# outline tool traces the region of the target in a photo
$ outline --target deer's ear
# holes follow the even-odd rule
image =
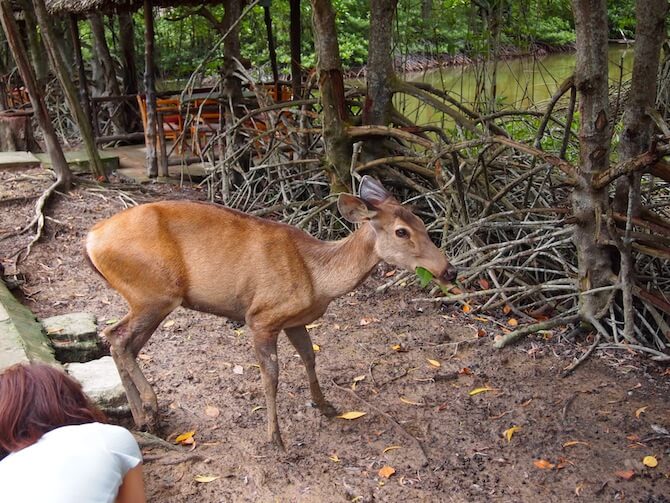
[[[339,210],[342,216],[349,222],[356,223],[372,219],[378,213],[374,209],[370,209],[366,203],[361,199],[352,195],[344,193],[339,196],[337,204]]]
[[[360,198],[366,202],[369,205],[377,207],[386,201],[396,201],[394,197],[384,188],[380,182],[370,176],[366,175],[362,178],[359,190]]]

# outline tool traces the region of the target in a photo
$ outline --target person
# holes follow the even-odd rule
[[[141,453],[137,443],[129,431],[119,426],[107,424],[104,414],[91,403],[79,383],[57,368],[42,363],[15,364],[0,373],[0,500],[4,503],[145,503]]]

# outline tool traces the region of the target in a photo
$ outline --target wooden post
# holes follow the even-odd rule
[[[302,76],[301,53],[301,21],[300,0],[290,0],[290,41],[291,63],[291,71],[292,91],[293,99],[297,100],[301,99],[302,93]]]
[[[146,166],[147,174],[150,178],[154,178],[158,176],[158,165],[156,151],[156,102],[155,79],[154,52],[154,29],[153,6],[152,0],[144,0],[145,42],[145,90],[146,96],[147,126],[146,136],[147,140],[146,145]]]
[[[80,132],[89,160],[93,174],[102,181],[106,181],[106,174],[96,146],[90,122],[77,98],[77,92],[69,76],[69,71],[64,62],[58,44],[58,40],[54,35],[44,0],[33,0],[33,4],[43,38],[43,43],[53,70],[57,77],[62,89],[67,103],[73,116],[79,127]]]
[[[276,97],[275,101],[277,102],[281,101],[281,90],[279,82],[279,78],[274,38],[273,36],[272,21],[270,9],[271,0],[264,0],[262,3],[264,11],[264,17],[266,28],[271,69],[276,92]]]
[[[71,173],[49,117],[46,105],[43,98],[41,90],[38,85],[31,65],[20,37],[18,27],[15,20],[9,0],[0,0],[0,20],[4,29],[8,44],[22,79],[28,91],[37,122],[43,133],[47,152],[51,160],[52,166],[63,189],[68,190],[71,184]]]
[[[75,15],[70,15],[68,18],[70,34],[75,54],[74,54],[77,67],[79,86],[80,101],[85,114],[92,126],[94,118],[96,120],[98,119],[92,115],[90,97],[88,91],[87,79],[83,59],[77,19]]]

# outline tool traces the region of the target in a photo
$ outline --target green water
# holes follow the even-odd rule
[[[536,108],[541,110],[565,79],[573,74],[575,66],[575,53],[559,53],[540,58],[522,58],[499,62],[497,69],[495,110]],[[490,66],[484,69],[482,65],[462,66],[441,68],[420,73],[406,74],[405,78],[410,81],[427,83],[443,91],[447,91],[452,98],[472,108],[479,88],[481,97],[481,82],[490,82],[492,70]],[[615,86],[620,80],[625,81],[631,79],[633,48],[620,45],[610,47],[608,56],[610,85]],[[419,106],[418,100],[405,96],[399,96],[395,102],[396,107],[417,124],[445,124],[443,114],[425,106]],[[490,83],[486,88],[486,96],[490,96]]]

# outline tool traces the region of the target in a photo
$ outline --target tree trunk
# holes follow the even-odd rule
[[[118,16],[119,22],[119,41],[122,65],[122,71],[123,93],[127,95],[137,95],[139,90],[137,68],[135,60],[136,54],[134,36],[134,26],[132,15],[128,12],[119,12]],[[136,119],[139,115],[136,100],[125,103],[124,126],[127,131],[137,131],[140,126]]]
[[[138,94],[138,75],[135,60],[134,25],[131,14],[127,12],[120,12],[118,16],[119,22],[119,43],[121,51],[123,74],[122,78],[123,82],[123,93],[130,95]]]
[[[393,66],[393,24],[398,0],[370,0],[370,29],[367,74],[367,93],[364,106],[363,117],[364,124],[373,125],[385,125],[389,124],[393,108],[392,100],[393,94],[393,82],[395,78]]]
[[[301,19],[300,0],[290,0],[290,41],[291,63],[291,74],[293,99],[297,100],[301,99],[302,93],[302,76],[301,53]]]
[[[91,109],[91,105],[86,74],[82,55],[81,44],[78,26],[78,22],[76,16],[70,14],[69,21],[70,33],[74,49],[74,53],[77,69],[79,89],[79,97],[81,105],[88,120],[90,125],[94,119]]]
[[[114,64],[106,39],[102,15],[98,13],[93,13],[88,15],[93,36],[95,52],[101,66],[103,74],[104,90],[104,95],[109,96],[117,96],[121,95],[119,84],[117,80]],[[114,134],[123,134],[125,131],[122,114],[118,113],[119,103],[110,103],[107,108],[115,130]]]
[[[158,164],[156,150],[157,117],[156,110],[155,74],[154,51],[154,28],[153,5],[152,0],[144,0],[145,42],[145,76],[146,112],[147,116],[146,123],[146,168],[148,177],[153,178],[158,177]]]
[[[37,151],[37,145],[33,136],[33,131],[30,114],[22,111],[15,112],[0,113],[0,152],[33,151]]]
[[[224,71],[223,80],[224,96],[235,105],[239,104],[242,98],[241,80],[235,75],[236,67],[235,59],[240,60],[241,56],[239,33],[240,33],[238,22],[224,41]],[[224,11],[223,22],[224,34],[237,21],[241,14],[242,10],[241,2],[234,0],[224,0]]]
[[[654,107],[657,94],[657,83],[661,46],[665,38],[665,20],[668,10],[668,0],[636,0],[636,20],[637,18],[632,78],[631,85],[624,113],[623,123],[624,127],[619,146],[620,161],[630,160],[649,149],[654,125],[646,110]],[[617,212],[626,213],[630,183],[628,177],[621,177],[617,181],[614,205]],[[633,216],[640,216],[640,190],[641,172],[633,173]]]
[[[106,180],[105,171],[96,146],[90,122],[77,98],[77,92],[73,83],[70,79],[57,41],[51,27],[44,0],[33,0],[33,4],[43,37],[43,41],[53,70],[59,81],[71,112],[79,127],[81,136],[87,152],[93,173],[98,179]]]
[[[37,82],[24,47],[20,37],[10,2],[6,0],[0,0],[0,18],[10,49],[15,61],[20,75],[29,93],[36,120],[43,133],[47,152],[49,156],[60,187],[64,190],[70,189],[72,176],[48,114],[42,91]]]
[[[264,13],[264,20],[266,27],[266,32],[268,45],[268,49],[272,75],[276,90],[276,100],[277,102],[281,101],[281,95],[279,87],[279,77],[274,37],[273,32],[271,12],[270,9],[270,5],[263,5]]]
[[[606,189],[596,190],[592,188],[591,179],[609,166],[610,130],[608,116],[607,11],[606,0],[573,0],[576,30],[576,57],[575,84],[579,94],[579,107],[581,116],[579,136],[580,142],[580,165],[577,171],[578,180],[572,196],[573,211],[576,221],[574,240],[577,249],[580,291],[584,292],[591,289],[611,285],[613,275],[610,248],[602,244],[606,231],[605,221],[608,201]],[[580,296],[580,314],[584,320],[602,316],[608,305],[610,296],[608,290]]]
[[[41,86],[45,84],[48,78],[48,65],[45,56],[44,49],[40,35],[37,29],[37,21],[30,0],[21,0],[19,4],[23,10],[28,43],[30,55],[37,80]]]
[[[345,101],[343,76],[335,20],[335,13],[332,6],[331,0],[311,0],[312,8],[312,19],[317,59],[317,69],[323,112],[323,135],[325,143],[327,168],[330,174],[330,190],[334,193],[350,190],[350,167],[352,148],[351,141],[346,131],[347,122],[350,120]]]

